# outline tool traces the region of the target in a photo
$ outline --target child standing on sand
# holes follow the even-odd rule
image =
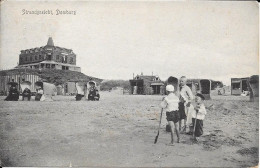
[[[193,127],[192,125],[193,129],[195,125],[195,138],[196,142],[198,140],[197,137],[200,137],[203,133],[203,120],[205,119],[205,115],[207,114],[205,106],[203,102],[205,99],[203,95],[199,93],[197,93],[195,98],[196,106],[194,107],[195,111],[192,114],[192,123]],[[196,125],[195,123],[196,120]]]
[[[177,135],[177,140],[178,144],[180,140],[179,134],[179,130],[177,128],[180,116],[179,118],[178,106],[179,100],[179,99],[174,93],[174,86],[172,85],[167,85],[166,87],[167,95],[163,100],[161,103],[161,108],[164,108],[166,111],[167,120],[170,126],[171,134],[171,145],[173,145],[174,140],[173,136],[174,130],[174,128]]]
[[[191,89],[186,85],[187,81],[187,78],[184,76],[183,75],[180,79],[180,95],[179,110],[180,116],[179,127],[179,131],[185,133],[186,131],[187,118],[188,114],[188,110],[190,107],[191,102],[193,98],[193,95]],[[182,123],[181,125],[183,119],[184,121],[184,127],[182,130]]]

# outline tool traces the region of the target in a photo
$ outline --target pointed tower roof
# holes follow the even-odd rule
[[[47,44],[47,46],[54,46],[54,44],[52,38],[53,37],[49,37]]]

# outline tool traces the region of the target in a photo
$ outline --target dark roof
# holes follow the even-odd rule
[[[66,50],[64,51],[69,52],[74,51],[72,49],[68,49],[63,47],[55,46],[54,45],[52,37],[49,37],[47,44],[47,45],[39,47],[32,48],[28,49],[21,50],[21,52],[24,51],[28,51],[26,50],[30,51],[33,50],[31,51],[35,51],[35,49],[41,50],[39,49],[45,49],[45,47],[51,47],[58,48],[62,50]]]
[[[53,37],[49,37],[47,44],[47,46],[54,46],[54,44],[52,38]]]

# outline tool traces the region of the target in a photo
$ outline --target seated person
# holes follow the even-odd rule
[[[43,94],[43,90],[40,86],[38,89],[36,89],[35,101],[40,101]]]
[[[76,101],[79,101],[85,96],[81,94],[77,94],[75,98],[76,98]]]
[[[98,90],[94,87],[91,87],[89,91],[88,98],[88,100],[95,101],[97,100],[98,101],[100,97]]]
[[[11,86],[9,92],[8,96],[6,97],[5,101],[18,101],[19,97],[19,93],[15,86]]]
[[[29,90],[27,87],[26,87],[23,92],[22,95],[22,99],[23,101],[26,96],[30,102],[31,94],[30,88]]]
[[[93,98],[96,98],[94,99],[98,101],[100,97],[99,92],[96,88],[96,96]]]

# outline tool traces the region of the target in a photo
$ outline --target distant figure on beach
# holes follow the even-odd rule
[[[190,107],[191,102],[193,98],[193,95],[191,89],[186,85],[187,81],[187,78],[184,76],[183,75],[180,79],[180,91],[179,100],[180,98],[179,107],[180,118],[179,127],[179,131],[182,133],[186,133],[187,121],[187,116],[191,119],[190,115],[188,116],[188,110]],[[182,126],[182,120],[184,120],[184,125],[182,129]]]
[[[216,89],[218,93],[218,95],[222,95],[220,86],[218,84],[216,88]]]
[[[95,86],[91,86],[89,90],[88,99],[88,100],[93,101],[99,101],[100,97],[99,92],[96,88]]]
[[[76,101],[80,101],[84,96],[85,95],[77,94],[76,95],[75,99],[76,97]]]
[[[11,87],[10,87],[8,96],[5,98],[5,101],[18,101],[19,97],[19,93],[15,85],[11,85]]]
[[[29,102],[31,97],[31,92],[29,88],[26,87],[23,92],[22,95],[22,99],[23,101],[25,97],[27,97]]]
[[[21,81],[20,86],[22,94],[22,100],[24,101],[26,97],[29,102],[31,98],[31,89],[30,91],[31,87],[31,82],[27,81],[24,80],[26,79],[22,79],[22,83]]]
[[[179,116],[178,108],[179,98],[174,93],[174,86],[172,85],[167,85],[166,88],[167,95],[163,100],[160,105],[162,106],[160,107],[166,110],[166,112],[167,120],[170,126],[171,136],[171,143],[169,144],[173,145],[174,141],[173,135],[175,130],[177,137],[177,141],[179,144],[180,140],[180,136],[178,128],[178,123],[180,119],[180,114]]]
[[[43,90],[41,86],[39,86],[36,90],[37,92],[35,96],[35,101],[41,101],[43,98]]]

